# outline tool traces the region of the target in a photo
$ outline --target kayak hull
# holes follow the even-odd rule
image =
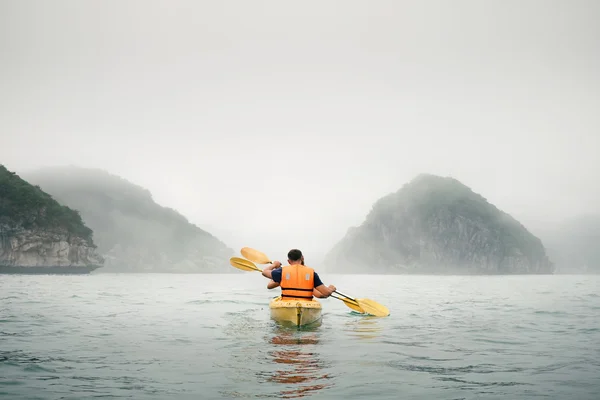
[[[322,314],[322,310],[321,303],[315,299],[310,300],[287,299],[283,300],[280,295],[270,301],[270,311],[272,319],[282,324],[299,327],[316,324],[321,322]]]

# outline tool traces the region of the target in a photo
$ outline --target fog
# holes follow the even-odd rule
[[[292,246],[304,250],[308,264],[321,258],[350,226],[361,224],[374,202],[423,172],[455,177],[505,211],[531,226],[547,225],[578,214],[598,211],[600,200],[600,75],[600,1],[305,1],[296,3],[273,1],[52,1],[0,1],[0,162],[17,173],[46,166],[71,164],[107,170],[150,190],[158,203],[175,209],[235,249],[251,245],[280,260]]]

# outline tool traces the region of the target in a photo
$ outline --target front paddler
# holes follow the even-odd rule
[[[317,273],[311,268],[304,265],[304,258],[302,252],[297,249],[293,249],[288,252],[288,260],[289,265],[281,267],[280,261],[275,261],[270,265],[263,269],[262,275],[272,280],[267,286],[270,290],[280,285],[282,292],[282,299],[289,299],[312,300],[313,296],[320,298],[328,298],[337,288],[333,285],[325,286],[322,282]]]

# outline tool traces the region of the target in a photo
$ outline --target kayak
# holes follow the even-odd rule
[[[269,304],[271,313],[271,318],[280,323],[299,327],[311,324],[321,320],[322,315],[322,310],[321,303],[315,299],[311,300],[304,300],[296,299],[284,300],[279,296],[272,299]]]

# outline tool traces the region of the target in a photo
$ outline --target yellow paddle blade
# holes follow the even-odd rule
[[[241,253],[243,257],[256,263],[261,264],[267,264],[271,263],[271,260],[263,253],[257,250],[247,247],[245,247],[241,249]]]
[[[370,299],[356,299],[357,302],[363,310],[367,313],[375,316],[382,317],[389,316],[390,312],[388,308]]]
[[[332,293],[331,297],[338,299],[343,301],[345,305],[354,310],[360,313],[365,313],[365,312],[358,304],[354,299],[349,298],[345,298],[337,296],[334,296]],[[340,294],[337,291],[333,293],[337,293]]]
[[[344,303],[345,305],[354,310],[360,313],[366,313],[359,305],[351,300],[340,298]]]
[[[252,262],[242,258],[236,257],[231,257],[230,260],[230,264],[235,267],[241,270],[248,271],[257,271],[261,272],[263,271],[259,268],[253,263]]]

